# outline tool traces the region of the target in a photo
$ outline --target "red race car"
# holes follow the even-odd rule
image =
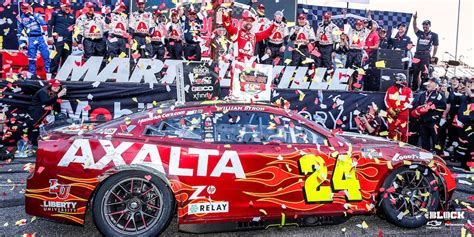
[[[442,159],[416,147],[380,138],[352,133],[332,132],[301,116],[296,112],[266,104],[246,104],[234,102],[208,102],[156,108],[105,123],[91,129],[68,127],[55,130],[39,141],[35,171],[27,180],[26,201],[26,212],[32,215],[83,224],[87,208],[91,211],[97,228],[105,235],[138,235],[155,236],[165,230],[176,212],[178,217],[180,230],[195,233],[250,229],[289,225],[306,226],[339,223],[356,214],[377,213],[385,216],[388,221],[403,227],[419,227],[427,222],[426,214],[431,211],[446,210],[456,185],[453,176]]]

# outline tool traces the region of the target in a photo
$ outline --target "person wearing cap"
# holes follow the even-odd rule
[[[235,49],[236,53],[234,55],[236,60],[240,62],[244,62],[251,59],[254,55],[255,51],[255,45],[256,43],[268,38],[273,33],[274,29],[278,27],[278,23],[274,21],[272,25],[263,31],[254,33],[252,31],[253,25],[256,21],[256,17],[248,10],[244,10],[242,15],[244,20],[241,28],[240,29],[233,25],[230,17],[227,12],[223,14],[223,19],[224,27],[229,34],[230,38],[236,45]]]
[[[344,25],[348,26],[349,30],[347,34],[349,41],[349,51],[347,54],[347,58],[345,67],[348,68],[356,67],[357,68],[361,68],[362,66],[363,51],[365,46],[366,39],[370,31],[364,27],[364,21],[359,19],[355,21],[357,22],[354,29],[348,22],[345,9],[343,11],[343,19]]]
[[[258,4],[256,11],[257,12],[257,16],[256,23],[254,29],[255,32],[261,32],[268,28],[272,23],[265,15],[265,6],[262,4]],[[263,40],[257,43],[256,42],[255,51],[255,55],[258,56],[258,61],[261,62],[262,56],[263,58],[265,54],[267,50],[266,51],[267,40]]]
[[[456,150],[455,155],[457,160],[461,161],[461,168],[467,171],[474,172],[474,166],[468,164],[473,164],[474,160],[474,78],[467,79],[466,87],[464,87],[464,95],[462,96],[458,113],[458,120],[461,125],[462,131],[460,134],[459,145]]]
[[[167,29],[166,42],[166,47],[169,53],[171,59],[179,60],[183,59],[183,47],[184,33],[182,25],[182,23],[180,20],[179,13],[175,10],[171,10],[171,21],[167,24],[166,29]]]
[[[94,3],[90,2],[86,2],[83,10],[83,14],[78,17],[76,23],[76,28],[78,32],[76,40],[80,48],[84,50],[84,58],[87,59],[93,56],[105,56],[106,50],[106,40],[105,38],[107,29],[104,16],[100,14],[94,12]]]
[[[387,119],[389,135],[387,136],[391,139],[400,141],[404,142],[408,142],[409,114],[409,109],[412,108],[413,96],[412,90],[407,86],[407,78],[405,74],[401,73],[396,73],[394,76],[395,81],[395,85],[389,87],[386,93],[384,101],[388,112]]]
[[[127,46],[130,37],[127,31],[129,23],[128,22],[128,15],[125,13],[126,7],[124,3],[120,1],[118,1],[114,9],[110,14],[110,16],[106,18],[106,23],[108,24],[109,34],[107,41],[107,55],[109,59],[123,55],[127,56],[129,49],[128,51]]]
[[[332,61],[335,56],[335,52],[336,46],[340,41],[340,37],[337,32],[340,32],[338,26],[332,22],[332,12],[325,12],[323,15],[323,22],[319,23],[316,32],[316,44],[319,51],[321,55],[320,60],[322,65],[317,65],[318,67],[321,66],[328,68],[332,68]]]
[[[411,116],[418,120],[419,126],[419,135],[421,140],[422,148],[432,152],[439,153],[441,149],[438,139],[438,133],[437,131],[440,126],[440,121],[443,113],[446,108],[446,99],[443,93],[438,91],[440,83],[438,78],[431,78],[423,84],[426,86],[426,92],[422,93],[413,103],[413,109],[411,112]]]
[[[283,65],[286,46],[288,44],[289,32],[288,28],[286,24],[283,20],[284,16],[282,11],[276,11],[274,15],[275,23],[279,24],[272,33],[268,39],[266,53],[269,57],[262,62],[265,64],[270,64]]]
[[[412,88],[418,90],[421,84],[422,80],[422,73],[429,74],[429,69],[430,63],[434,62],[436,56],[439,43],[438,35],[430,30],[431,22],[428,20],[423,21],[423,30],[420,30],[417,26],[417,12],[413,16],[413,26],[415,34],[418,38],[416,46],[415,56],[414,57],[420,60],[418,63],[414,64],[414,71],[413,75]]]
[[[312,45],[316,40],[315,32],[308,22],[306,14],[300,13],[298,16],[297,24],[290,32],[290,38],[294,43],[295,48],[292,52],[292,57],[291,66],[303,66],[307,58],[310,57],[309,47],[310,43]]]
[[[234,80],[234,75],[243,69],[245,64],[253,64],[255,61],[254,54],[255,56],[255,45],[256,43],[268,38],[273,33],[274,29],[278,27],[278,23],[274,20],[273,24],[262,32],[253,32],[252,29],[255,22],[256,18],[249,10],[244,10],[242,14],[243,22],[240,29],[233,25],[229,12],[225,12],[222,16],[223,25],[228,34],[229,37],[233,43],[233,49],[234,65],[231,69],[231,84],[229,92],[229,96],[233,97],[233,88],[236,88],[238,83],[242,82],[239,80]]]
[[[51,67],[50,69],[53,77],[57,74],[60,64],[64,63],[69,55],[71,54],[73,41],[72,36],[73,30],[76,20],[75,16],[71,11],[71,4],[70,0],[61,0],[60,9],[59,11],[54,11],[48,23],[48,37],[49,44],[54,45],[54,49],[56,53],[51,61]]]
[[[42,28],[47,25],[43,18],[38,14],[33,14],[31,6],[25,2],[20,3],[21,13],[18,19],[18,25],[17,27],[18,31],[17,35],[19,44],[19,50],[27,49],[28,65],[29,78],[37,79],[36,71],[37,51],[39,50],[44,61],[44,68],[47,74],[49,73],[50,67],[50,55],[47,44],[43,36],[45,33]]]
[[[406,24],[404,23],[399,23],[397,27],[398,31],[394,38],[390,38],[388,43],[389,45],[389,49],[400,50],[408,51],[407,50],[409,49],[407,47],[408,45],[411,41],[410,37],[407,35],[406,30]]]
[[[28,113],[31,118],[27,123],[28,125],[28,136],[33,145],[37,146],[37,139],[39,135],[38,129],[42,124],[44,120],[48,114],[60,111],[59,104],[57,100],[61,98],[66,95],[67,89],[61,86],[61,83],[56,79],[49,80],[47,85],[40,89],[33,95],[31,104],[28,108]]]
[[[369,32],[366,39],[364,49],[367,56],[367,58],[365,62],[365,64],[369,64],[374,63],[376,59],[376,55],[372,52],[379,48],[380,39],[379,34],[377,30],[379,26],[377,22],[373,20],[372,19],[371,14],[371,10],[367,11],[367,16],[369,18],[365,21],[369,21],[369,22],[366,27],[369,31]]]
[[[137,7],[137,11],[133,12],[131,16],[129,22],[129,31],[133,38],[132,51],[133,54],[139,53],[141,58],[150,58],[152,55],[152,49],[150,44],[151,40],[150,38],[150,34],[155,26],[153,18],[152,13],[148,12],[145,12],[145,0],[136,0]]]
[[[164,62],[165,58],[166,50],[164,37],[166,34],[166,24],[167,22],[166,17],[159,9],[155,9],[153,13],[154,20],[155,26],[152,30],[151,33],[152,59],[157,59]]]
[[[184,54],[185,59],[191,61],[201,61],[201,47],[200,43],[204,40],[201,37],[201,31],[203,27],[203,21],[197,17],[197,12],[191,7],[188,12],[188,16],[184,23],[184,37],[185,41]],[[205,8],[201,8],[202,11]]]
[[[378,33],[379,35],[379,49],[388,49],[389,47],[389,42],[388,44],[389,38],[388,39],[387,34],[386,29],[382,28],[381,27]]]

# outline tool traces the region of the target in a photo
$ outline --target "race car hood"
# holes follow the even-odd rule
[[[338,136],[344,139],[348,144],[349,142],[354,149],[361,151],[363,156],[367,156],[367,154],[371,154],[369,158],[377,157],[392,161],[393,162],[399,162],[405,160],[428,162],[434,158],[433,154],[421,148],[405,143],[401,143],[398,141],[390,140],[385,138],[372,136],[368,135],[355,133],[345,132],[346,133],[338,134]]]
[[[363,148],[384,148],[389,147],[394,148],[394,146],[399,147],[400,147],[400,143],[401,142],[388,139],[381,137],[379,137],[363,134],[349,132],[345,132],[337,135],[344,139],[353,146],[357,146],[357,145]],[[405,148],[409,149],[413,151],[424,151],[424,150],[415,146],[408,144],[403,144],[403,148]]]

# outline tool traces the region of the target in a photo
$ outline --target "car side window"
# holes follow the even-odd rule
[[[145,135],[152,136],[163,136],[176,137],[186,139],[201,140],[203,137],[203,129],[202,118],[201,114],[195,114],[182,117],[174,117],[159,121],[159,122],[153,125],[147,125],[145,131]]]
[[[243,112],[232,111],[225,113],[216,113],[214,116],[214,138],[216,142],[225,143],[241,143],[245,144],[258,143],[279,142],[289,144],[303,144],[307,143],[312,144],[323,144],[325,138],[321,135],[302,125],[295,121],[284,116],[261,112]]]

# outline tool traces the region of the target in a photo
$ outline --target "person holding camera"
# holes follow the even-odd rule
[[[439,144],[438,137],[438,130],[442,114],[446,108],[446,100],[445,95],[438,90],[440,83],[437,78],[431,78],[424,84],[426,87],[426,92],[422,94],[414,103],[414,110],[410,113],[414,118],[418,120],[419,124],[419,133],[423,150],[424,149],[433,152],[440,152],[441,148]]]
[[[360,133],[367,134],[375,136],[379,136],[381,131],[383,130],[383,127],[384,123],[382,118],[380,117],[379,112],[380,112],[376,105],[373,104],[372,106],[369,106],[369,111],[367,112],[358,114],[354,119],[358,129]]]
[[[54,79],[48,81],[49,85],[46,86],[37,91],[33,96],[32,103],[28,109],[30,118],[32,118],[28,121],[29,133],[29,139],[33,145],[37,146],[37,139],[39,135],[39,131],[38,128],[42,125],[44,120],[46,116],[55,111],[60,111],[58,99],[66,95],[67,89],[62,87],[59,81]]]

